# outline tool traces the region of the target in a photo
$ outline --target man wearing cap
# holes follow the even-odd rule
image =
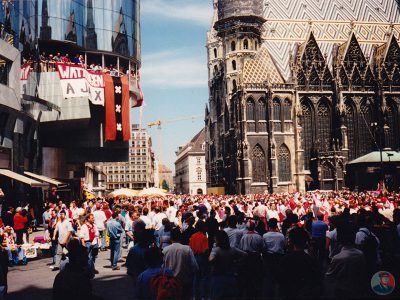
[[[384,272],[384,271],[379,273],[380,280],[379,284],[374,286],[373,289],[374,291],[380,295],[386,295],[392,292],[393,288],[393,287],[390,282],[390,276],[388,272]]]
[[[56,225],[53,235],[53,240],[56,240],[57,232],[58,234],[58,244],[56,254],[55,266],[52,271],[56,271],[60,269],[60,265],[63,252],[64,248],[66,248],[72,234],[73,229],[72,226],[71,222],[66,218],[66,214],[65,210],[61,210],[59,216],[60,219]]]

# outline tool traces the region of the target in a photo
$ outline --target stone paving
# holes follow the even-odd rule
[[[7,299],[12,300],[34,300],[32,299],[48,300],[52,299],[52,288],[55,277],[57,273],[50,270],[46,263],[51,262],[51,257],[42,255],[39,249],[38,258],[28,262],[27,266],[18,266],[9,268],[8,279],[8,295]],[[96,267],[99,272],[92,281],[92,287],[95,295],[100,296],[104,299],[122,299],[127,300],[134,299],[133,289],[134,285],[132,278],[126,274],[126,268],[122,267],[120,271],[114,271],[103,266],[110,266],[109,257],[109,251],[99,252],[100,253],[96,262]],[[123,248],[123,255],[124,261],[127,254],[127,250]],[[39,232],[38,235],[43,232]]]

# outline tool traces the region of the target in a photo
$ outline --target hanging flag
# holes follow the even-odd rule
[[[132,89],[133,88],[132,93],[133,91],[131,98],[131,107],[141,107],[143,103],[144,97],[141,87],[140,80],[140,73],[138,69],[137,74],[130,76],[131,84]]]
[[[127,76],[117,77],[106,74],[104,75],[105,87],[105,141],[128,141],[130,138],[130,114],[129,91],[129,84]]]

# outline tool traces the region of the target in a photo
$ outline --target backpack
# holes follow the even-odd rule
[[[377,253],[378,243],[375,237],[370,231],[366,231],[360,230],[362,232],[366,234],[366,237],[362,245],[361,244],[361,249],[364,254],[365,257],[368,264],[377,262]]]
[[[168,274],[167,275],[165,271],[161,271],[160,273],[151,280],[150,285],[151,289],[153,290],[157,300],[180,300],[182,293],[182,284],[178,279],[173,276]]]

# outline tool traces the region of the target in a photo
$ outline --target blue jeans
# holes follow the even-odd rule
[[[111,239],[110,237],[110,257],[111,265],[113,268],[117,266],[117,262],[118,262],[121,250],[121,239]]]
[[[95,261],[98,254],[98,245],[92,245],[91,242],[85,242],[88,255],[88,261],[89,269],[92,271],[96,270],[95,269]]]
[[[193,287],[193,293],[196,299],[208,298],[208,271],[209,267],[208,260],[208,256],[199,254],[196,254],[195,257],[197,263],[199,267],[198,271],[194,274]]]
[[[105,234],[105,230],[99,230],[99,236],[101,240],[101,245],[100,249],[103,250],[106,248]]]

